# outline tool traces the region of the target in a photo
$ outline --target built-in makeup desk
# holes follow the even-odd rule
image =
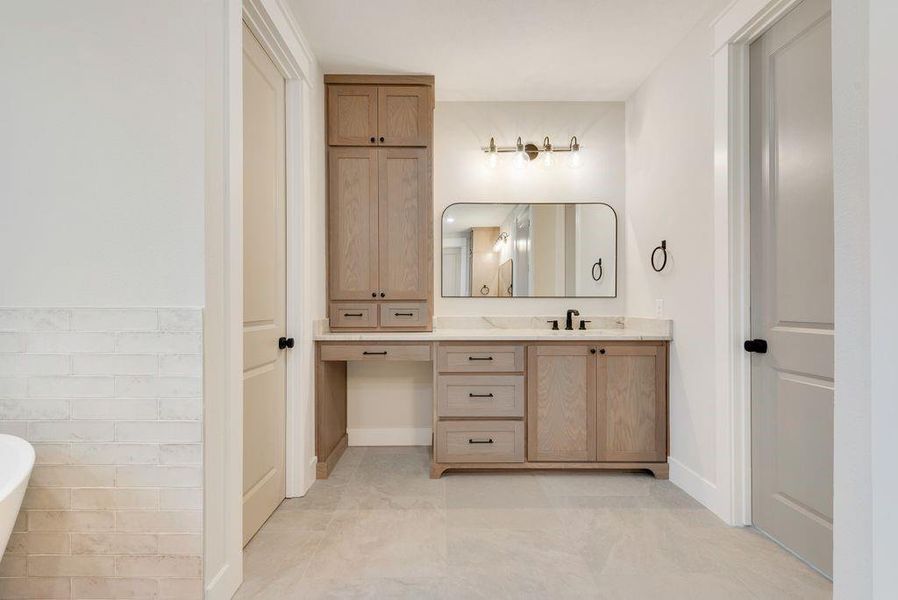
[[[316,443],[318,478],[327,478],[347,446],[347,361],[429,361],[434,366],[432,478],[448,470],[575,469],[586,470],[649,470],[659,479],[668,477],[668,349],[673,324],[667,320],[615,317],[592,317],[590,330],[552,331],[547,324],[548,317],[508,317],[435,319],[433,332],[343,332],[330,330],[326,321],[319,323],[316,344]]]

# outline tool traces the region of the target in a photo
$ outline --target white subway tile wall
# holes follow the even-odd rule
[[[0,599],[9,600],[24,598],[68,599],[107,598],[201,599],[202,593],[202,311],[198,308],[106,308],[44,309],[0,308],[0,432],[23,436],[35,445],[37,460],[20,515],[0,565]]]

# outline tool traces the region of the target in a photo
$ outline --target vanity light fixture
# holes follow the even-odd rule
[[[493,252],[500,252],[503,246],[507,241],[510,235],[506,232],[501,232],[498,236],[493,248]]]
[[[489,145],[481,148],[485,155],[488,167],[494,168],[498,163],[499,153],[513,153],[512,163],[518,168],[523,168],[532,161],[539,157],[542,165],[546,168],[552,168],[556,162],[554,154],[559,152],[570,153],[568,161],[569,166],[573,168],[579,167],[582,161],[580,153],[581,147],[576,136],[572,137],[567,147],[556,147],[551,144],[548,136],[544,137],[542,148],[530,143],[524,143],[522,137],[518,136],[514,146],[498,146],[492,136]]]

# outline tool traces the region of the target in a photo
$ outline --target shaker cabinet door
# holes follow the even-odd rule
[[[667,434],[666,379],[667,360],[665,345],[644,344],[598,346],[605,352],[598,354],[596,375],[597,405],[597,436],[598,460],[604,462],[662,462],[667,460]]]
[[[329,85],[328,89],[328,112],[327,143],[331,146],[373,146],[377,144],[377,110],[378,100],[377,87],[362,85],[355,86],[343,85]]]
[[[594,347],[587,345],[566,344],[554,346],[533,346],[529,349],[528,378],[528,460],[532,462],[552,462],[556,461],[589,462],[596,460],[596,358],[590,351]]]
[[[427,146],[431,144],[433,111],[431,100],[431,88],[420,86],[380,86],[378,90],[378,143],[387,146]]]
[[[329,240],[328,269],[330,281],[330,299],[335,300],[349,300],[372,299],[379,291],[378,270],[378,184],[377,150],[365,148],[330,148],[329,153]]]
[[[413,300],[427,300],[430,282],[429,274],[432,264],[430,178],[426,149],[408,148],[382,148],[377,151],[379,160],[379,292],[388,300],[406,299]]]

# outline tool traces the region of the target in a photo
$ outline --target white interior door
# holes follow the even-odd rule
[[[285,352],[279,348],[279,339],[286,336],[286,272],[285,99],[285,81],[267,54],[245,24],[243,37],[244,133],[244,430],[243,537],[246,544],[285,497]]]
[[[767,354],[755,353],[752,359],[752,512],[755,525],[827,575],[832,573],[833,484],[834,238],[832,158],[832,105],[830,11],[829,0],[805,0],[751,45],[751,227],[752,231],[751,304],[752,337],[768,341]]]

